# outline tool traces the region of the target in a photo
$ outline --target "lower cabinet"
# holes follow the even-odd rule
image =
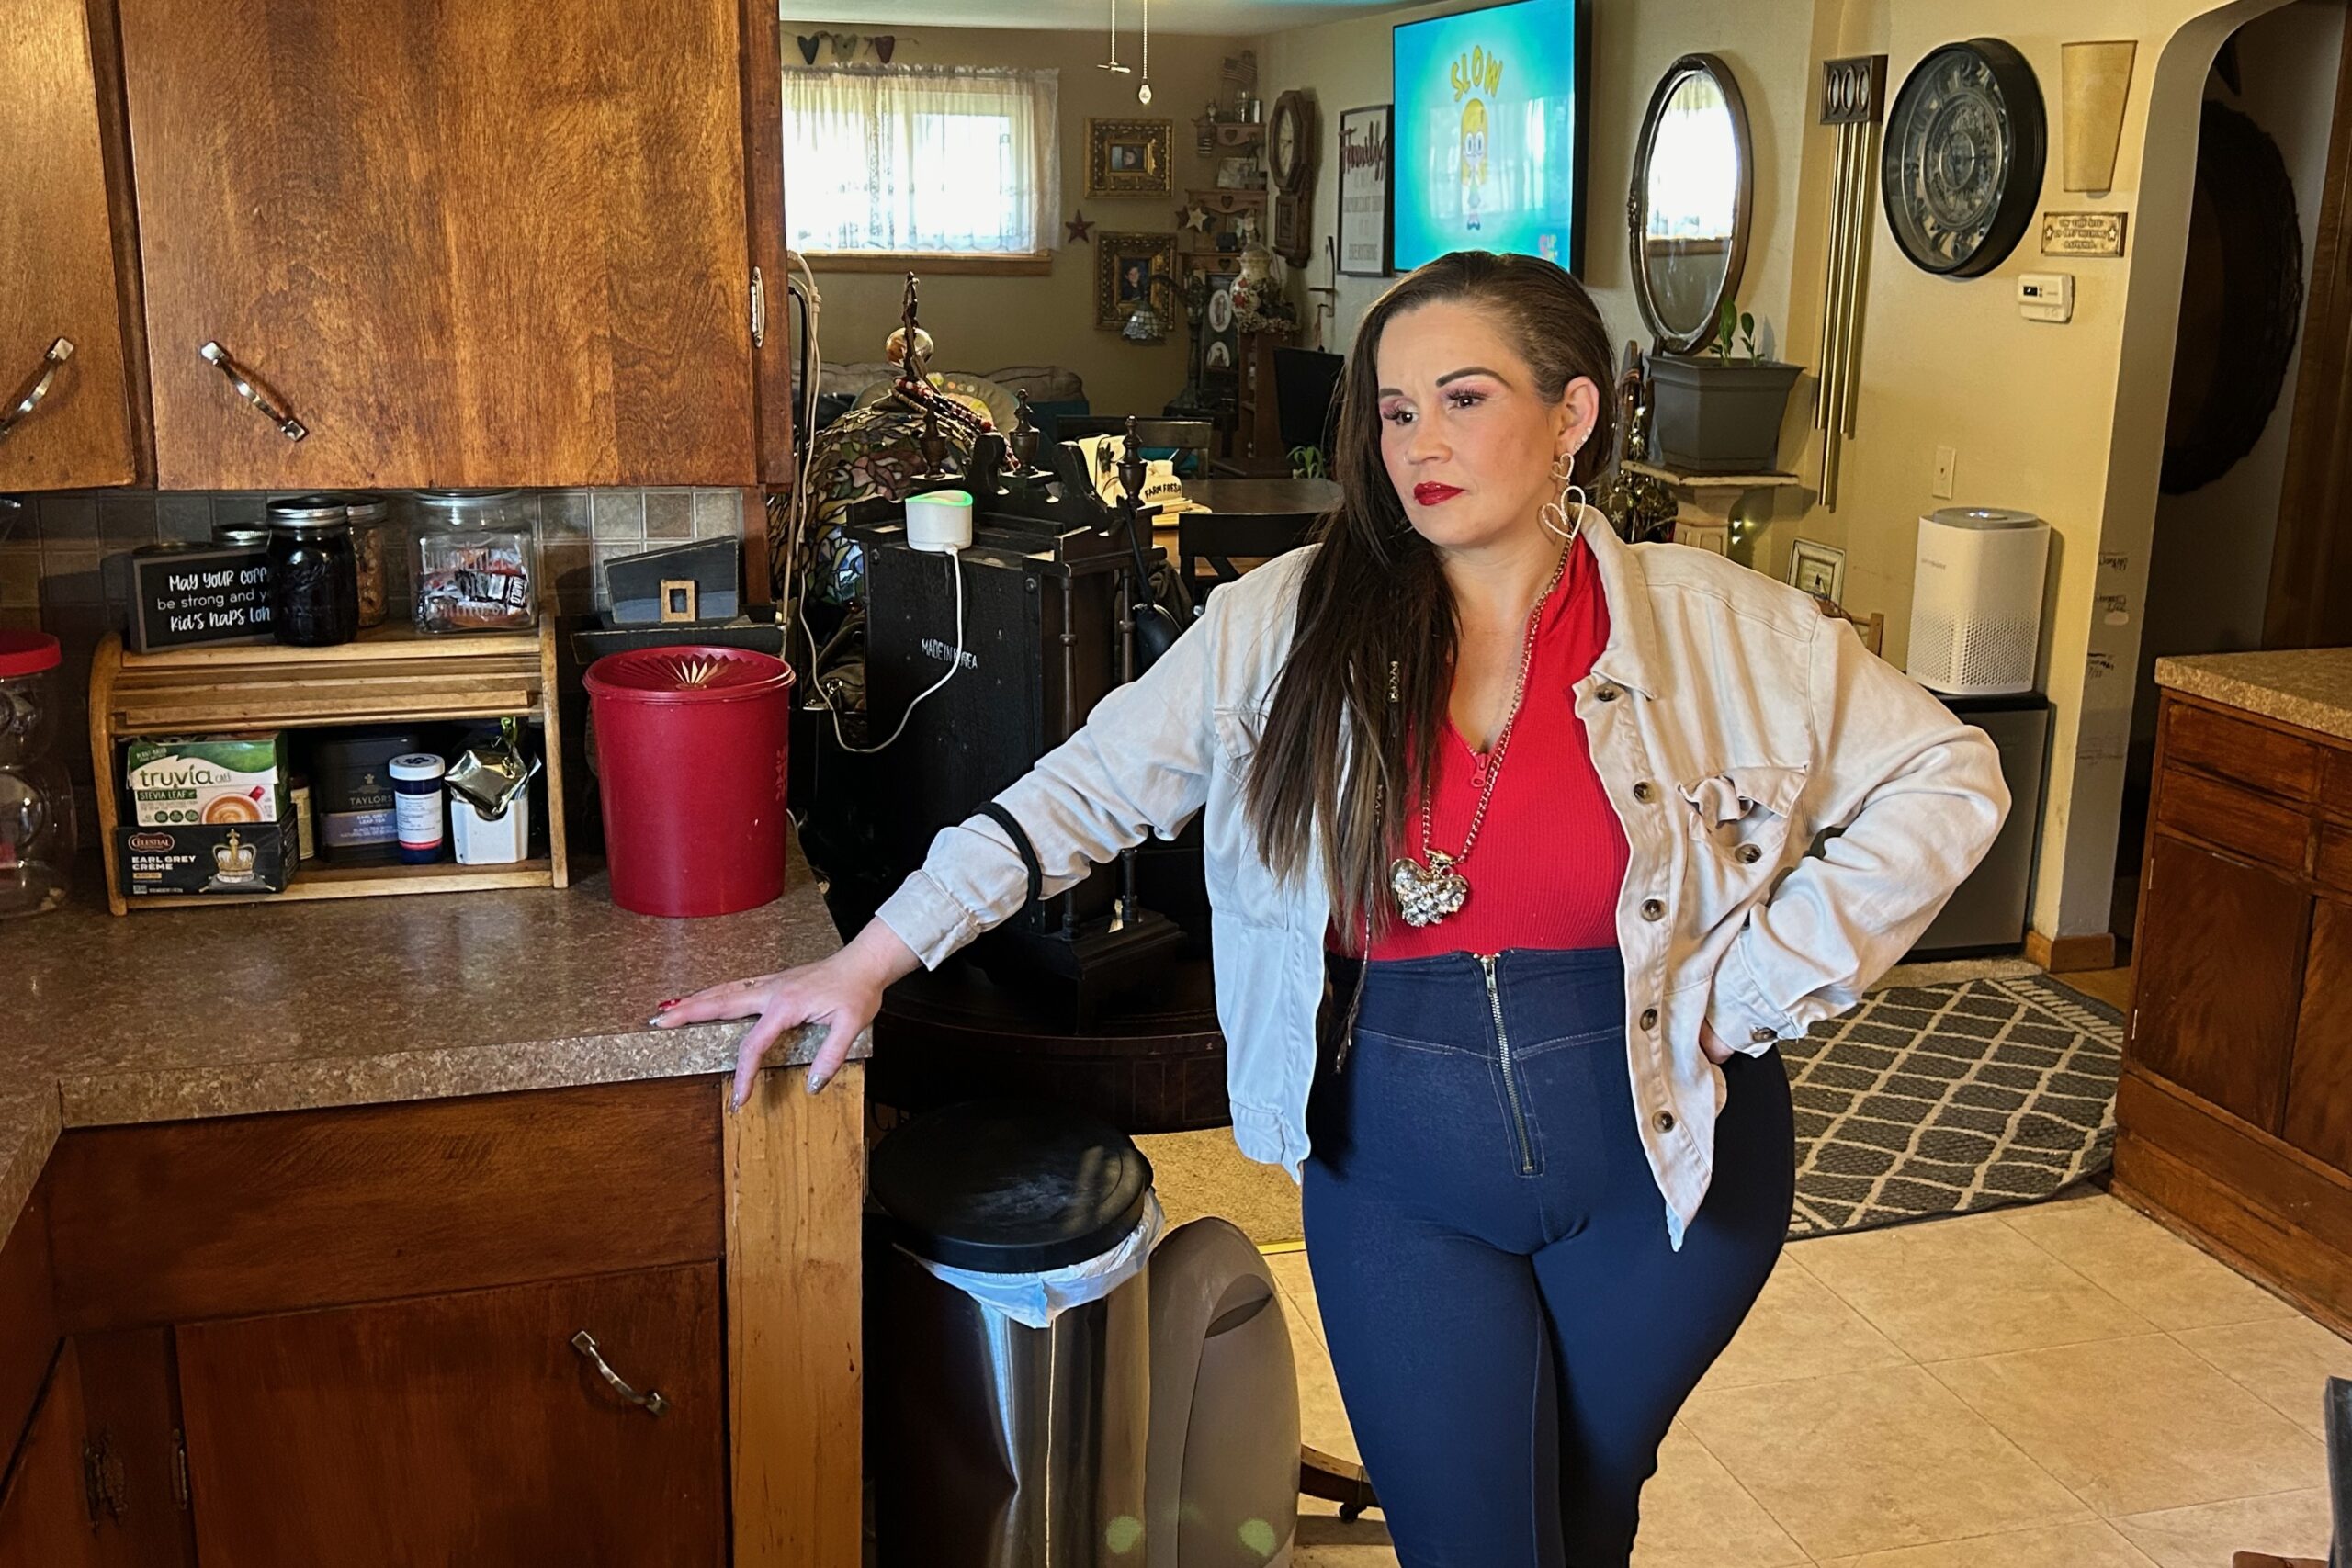
[[[79,1371],[74,1347],[69,1342],[60,1352],[0,1495],[0,1568],[103,1568],[85,1487],[84,1447],[86,1427]]]
[[[2352,906],[2324,897],[2316,904],[2290,1075],[2288,1079],[2281,1134],[2286,1142],[2342,1172],[2352,1173]]]
[[[703,1265],[183,1326],[175,1332],[189,1488],[199,1563],[277,1568],[361,1562],[723,1564],[728,1561],[723,1360],[718,1266]]]

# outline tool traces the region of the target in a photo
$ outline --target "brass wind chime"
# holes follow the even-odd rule
[[[1833,127],[1837,136],[1824,292],[1824,302],[1814,423],[1822,432],[1820,498],[1824,509],[1836,511],[1843,443],[1855,433],[1855,410],[1871,221],[1871,199],[1876,174],[1878,130],[1883,119],[1887,56],[1871,55],[1824,61],[1820,123]]]

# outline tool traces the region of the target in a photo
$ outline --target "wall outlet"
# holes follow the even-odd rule
[[[1935,455],[1935,468],[1930,494],[1937,498],[1949,500],[1953,497],[1955,487],[1956,454],[1954,447],[1947,446],[1938,446]]]

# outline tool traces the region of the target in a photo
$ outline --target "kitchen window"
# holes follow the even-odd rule
[[[893,268],[916,256],[933,270],[1042,270],[1050,265],[1049,241],[1059,203],[1057,70],[838,65],[783,71],[785,207],[792,247],[831,267]]]

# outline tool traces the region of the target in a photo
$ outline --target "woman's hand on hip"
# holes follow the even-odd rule
[[[748,1100],[753,1081],[766,1055],[786,1032],[807,1024],[823,1024],[827,1031],[808,1069],[808,1089],[813,1093],[822,1089],[840,1068],[856,1037],[876,1018],[887,986],[921,965],[915,955],[888,927],[872,920],[849,945],[821,961],[785,971],[719,984],[661,1006],[650,1021],[657,1028],[749,1017],[757,1020],[740,1043],[730,1103],[738,1109]]]

